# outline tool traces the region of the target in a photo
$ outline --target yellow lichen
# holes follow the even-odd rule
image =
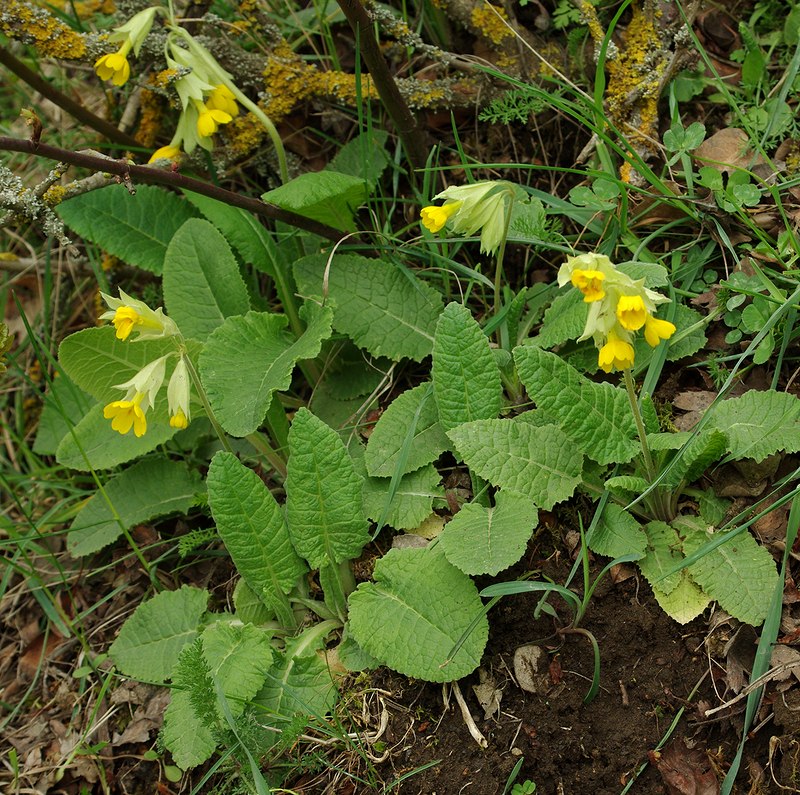
[[[72,1],[62,3],[64,13],[72,13],[74,11],[80,19],[88,19],[97,13],[108,15],[112,14],[116,10],[114,0],[79,0],[73,3]]]
[[[471,23],[474,28],[495,45],[499,45],[505,40],[515,35],[505,22],[507,15],[504,9],[489,4],[475,7],[471,13]]]
[[[4,0],[0,16],[0,32],[9,37],[34,45],[40,55],[63,59],[80,60],[86,57],[86,44],[83,35],[76,32],[50,14],[45,8],[23,0]]]
[[[173,68],[169,68],[164,70],[163,70],[156,73],[151,76],[151,81],[153,85],[159,88],[167,88],[180,74],[178,70]]]
[[[19,260],[18,255],[12,252],[5,251],[7,252],[0,252],[0,261],[9,262],[15,262]]]
[[[155,93],[144,88],[141,93],[139,124],[136,133],[136,138],[142,146],[148,149],[154,148],[161,125],[163,110],[162,102]]]
[[[66,193],[66,188],[59,184],[53,184],[45,192],[42,197],[43,202],[49,207],[53,207],[61,203],[65,197]]]

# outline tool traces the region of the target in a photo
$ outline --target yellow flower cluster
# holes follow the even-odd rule
[[[179,429],[187,428],[190,420],[191,386],[185,354],[167,354],[146,365],[131,379],[113,387],[126,391],[123,399],[111,402],[104,407],[104,417],[111,420],[112,429],[124,435],[132,429],[137,437],[143,436],[147,429],[146,413],[153,405],[165,379],[167,361],[174,355],[178,355],[178,361],[168,383],[167,393],[171,427]],[[121,290],[119,299],[100,293],[110,309],[100,317],[112,321],[118,340],[126,341],[135,332],[134,341],[179,336],[179,331],[174,321],[165,316],[162,309],[153,310],[141,301],[132,298]]]
[[[173,84],[181,102],[182,110],[175,133],[169,144],[156,150],[149,162],[162,159],[175,160],[179,158],[182,150],[190,153],[199,145],[209,151],[212,147],[211,138],[222,125],[229,123],[240,113],[230,73],[222,69],[210,53],[180,26],[170,22],[167,26],[170,30],[166,45],[168,70],[179,75]],[[120,42],[119,50],[101,56],[95,63],[95,71],[102,80],[110,80],[115,86],[123,86],[129,79],[132,71],[127,57],[131,51],[138,55],[143,42],[151,30],[156,14],[167,12],[162,7],[150,7],[138,13],[108,36],[110,41]]]
[[[579,340],[593,338],[599,350],[598,366],[606,372],[632,368],[634,361],[633,339],[635,332],[644,329],[645,340],[652,347],[671,337],[676,329],[673,323],[654,317],[657,305],[670,301],[665,296],[644,287],[644,279],[634,280],[619,270],[606,255],[590,253],[568,258],[558,271],[558,286],[570,283],[582,292],[584,302],[590,304],[585,327]]]

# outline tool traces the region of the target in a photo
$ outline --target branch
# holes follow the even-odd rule
[[[337,243],[345,234],[327,225],[271,204],[236,193],[169,170],[133,164],[126,160],[119,160],[84,152],[76,152],[29,140],[0,136],[0,151],[14,151],[42,157],[101,172],[111,173],[126,181],[165,185],[177,189],[186,189],[273,220],[282,222]]]
[[[355,35],[364,61],[383,104],[397,130],[412,169],[421,169],[425,167],[427,159],[424,131],[420,127],[401,94],[389,70],[374,34],[372,22],[360,0],[339,0],[339,6],[346,17]]]
[[[12,55],[8,47],[0,47],[0,63],[15,74],[32,88],[40,93],[56,105],[84,124],[101,134],[110,141],[126,147],[142,149],[141,143],[131,136],[120,130],[112,124],[93,113],[58,90],[50,83],[41,77]]]

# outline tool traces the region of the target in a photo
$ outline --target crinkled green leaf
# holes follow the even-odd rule
[[[288,593],[307,568],[293,548],[280,506],[256,473],[240,463],[234,454],[220,451],[212,459],[207,478],[209,504],[220,535],[239,573],[257,595],[276,597]]]
[[[261,198],[266,202],[329,225],[342,231],[349,232],[355,231],[353,216],[354,212],[367,198],[367,186],[363,179],[329,170],[303,173],[284,184],[263,194]]]
[[[607,383],[594,383],[558,356],[533,346],[520,346],[513,352],[520,378],[529,395],[539,408],[556,420],[567,437],[591,458],[601,464],[625,463],[633,459],[639,450],[639,443],[636,439],[636,427],[627,393]]]
[[[733,458],[751,458],[758,462],[778,451],[790,453],[800,451],[800,400],[792,394],[783,392],[751,390],[742,396],[725,400],[714,407],[709,426],[724,431],[728,438],[728,450]]]
[[[643,529],[646,535],[647,547],[646,555],[638,561],[641,572],[654,589],[658,590],[663,595],[669,595],[680,583],[682,579],[681,571],[677,571],[667,574],[684,559],[682,542],[675,529],[666,523],[659,521],[651,521]]]
[[[768,551],[759,545],[746,530],[738,533],[713,550],[707,552],[688,568],[691,577],[701,588],[725,610],[740,621],[756,626],[763,622],[767,614],[778,576],[775,563]],[[713,534],[706,531],[700,517],[680,517],[676,522],[680,533],[686,533],[684,541],[684,552],[688,556],[702,549],[709,542],[715,539]]]
[[[682,624],[686,624],[701,614],[710,603],[711,599],[692,579],[688,572],[684,569],[680,573],[679,581],[675,588],[666,594],[656,586],[653,587],[653,593],[658,603],[667,615]]]
[[[312,307],[308,309],[307,328],[300,338],[295,339],[285,331],[287,320],[285,316],[266,313],[250,312],[243,316],[227,318],[210,336],[200,357],[201,378],[213,410],[222,427],[233,436],[245,436],[253,432],[262,424],[274,392],[288,388],[296,362],[318,356],[323,340],[330,336],[331,312],[329,308]]]
[[[677,329],[674,336],[664,344],[668,346],[666,356],[666,361],[677,361],[692,355],[703,348],[707,341],[702,322],[690,333],[684,336],[683,331],[703,320],[702,315],[694,310],[681,304],[677,304],[674,308],[674,314],[672,320]],[[636,368],[638,372],[646,367],[656,350],[649,346],[643,336],[637,336],[634,343]],[[666,319],[670,313],[666,309],[662,309],[658,314],[662,319]]]
[[[286,482],[286,512],[291,538],[297,552],[308,561],[313,568],[357,558],[370,538],[362,503],[362,479],[356,472],[352,461],[339,435],[332,429],[303,407],[295,415],[289,434],[290,452]]]
[[[344,401],[368,395],[374,391],[385,378],[392,363],[386,359],[373,359],[348,341],[337,340],[330,344],[330,349],[323,352],[326,362],[325,376],[318,388],[322,390],[335,400]]]
[[[400,673],[427,681],[442,682],[460,679],[477,668],[488,637],[488,624],[477,589],[471,579],[449,563],[441,550],[425,548],[391,550],[376,563],[373,582],[362,583],[350,598],[349,624],[352,634],[357,643],[370,654]],[[479,620],[455,655],[450,659],[451,653],[470,625],[479,616]]]
[[[571,289],[556,297],[545,313],[542,325],[537,336],[531,339],[529,344],[544,348],[550,348],[560,345],[569,340],[574,340],[581,336],[586,322],[587,310],[580,291]]]
[[[78,387],[103,403],[121,399],[125,392],[113,386],[129,380],[147,364],[162,356],[176,351],[174,342],[169,339],[160,339],[137,341],[129,339],[125,341],[117,340],[113,326],[85,329],[64,339],[59,348],[59,361],[66,373]],[[168,363],[166,378],[170,376],[176,360]]]
[[[183,770],[201,765],[213,755],[217,745],[214,735],[209,726],[197,716],[194,710],[190,693],[184,690],[171,689],[170,702],[165,712],[161,735],[164,745],[171,753],[176,764]]]
[[[316,653],[320,643],[309,644],[302,635],[286,643],[286,652],[277,654],[273,665],[268,672],[264,685],[253,700],[257,712],[271,722],[280,724],[279,718],[287,719],[297,714],[323,717],[336,703],[338,694],[330,668],[324,657]]]
[[[233,603],[237,620],[259,626],[275,618],[274,611],[267,607],[257,593],[246,582],[242,577],[236,584],[233,594]]]
[[[249,297],[236,260],[227,241],[211,223],[202,219],[189,219],[175,234],[168,246],[163,270],[163,293],[168,314],[177,324],[184,336],[204,341],[209,334],[221,325],[226,317],[245,314],[249,308]]]
[[[683,481],[690,483],[700,477],[708,468],[722,457],[728,447],[727,435],[722,431],[715,429],[704,429],[693,437],[677,460],[672,465],[663,481],[663,485],[668,488],[675,488]]]
[[[552,425],[537,426],[512,420],[495,419],[474,421],[452,429],[448,434],[468,466],[495,486],[527,496],[539,507],[549,510],[557,503],[571,496],[580,480],[583,464],[583,454],[558,426]]]
[[[607,503],[590,539],[589,546],[592,551],[598,554],[614,558],[630,554],[644,555],[647,542],[646,537],[640,524],[631,514],[613,503]]]
[[[442,300],[439,293],[409,272],[384,262],[355,255],[335,255],[330,263],[327,253],[305,257],[294,264],[294,272],[299,292],[305,296],[322,296],[326,269],[330,265],[327,277],[327,294],[334,307],[334,328],[349,337],[360,347],[377,356],[385,356],[396,362],[406,357],[418,362],[432,352],[437,317],[442,313]]]
[[[124,675],[150,682],[164,682],[169,676],[183,647],[195,640],[200,620],[206,609],[209,595],[207,591],[185,585],[175,591],[164,591],[138,606],[133,614],[123,625],[109,652],[116,665]]]
[[[467,421],[496,418],[502,407],[502,385],[499,371],[486,336],[467,308],[454,302],[447,306],[437,322],[433,352],[432,373],[433,386],[441,424],[445,431]]]
[[[184,463],[172,461],[159,457],[140,461],[107,482],[104,487],[105,496],[99,491],[92,496],[76,516],[70,528],[67,540],[68,551],[74,557],[90,554],[113,542],[127,529],[156,517],[174,513],[185,513],[198,502],[199,494],[203,488],[196,472],[189,470]],[[119,518],[115,518],[114,510]]]
[[[258,269],[271,275],[275,275],[277,247],[269,232],[256,216],[249,212],[209,197],[189,191],[183,191],[186,198],[221,232],[225,239],[236,252],[243,262],[249,263]]]
[[[430,383],[425,383],[403,393],[395,399],[383,414],[375,426],[367,444],[365,458],[368,473],[374,477],[392,477],[398,468],[403,473],[408,473],[436,460],[451,445],[439,421],[437,405],[433,395]]]
[[[440,485],[441,476],[433,465],[427,465],[413,472],[403,475],[399,482],[386,512],[386,505],[391,478],[372,478],[365,474],[363,492],[364,508],[367,518],[378,523],[385,515],[384,524],[399,530],[413,530],[432,514],[434,499],[444,499],[444,491]]]
[[[517,562],[522,556],[538,522],[538,511],[528,497],[502,491],[497,493],[495,507],[486,507],[474,502],[462,506],[460,510],[445,527],[439,538],[445,554],[450,563],[469,575],[487,574],[494,575]]]
[[[605,488],[617,497],[627,501],[630,495],[638,495],[649,489],[649,484],[645,478],[634,476],[623,475],[609,478],[605,481]]]
[[[386,131],[374,128],[361,133],[341,147],[329,164],[329,169],[337,173],[346,174],[364,180],[370,187],[374,187],[389,164],[390,160],[385,148],[389,136]]]
[[[115,185],[88,192],[65,201],[56,207],[56,211],[66,225],[82,237],[96,244],[113,255],[132,265],[160,274],[169,242],[184,222],[196,215],[191,205],[176,194],[154,186],[138,185],[133,195],[125,186]]]
[[[249,701],[258,693],[264,682],[273,660],[273,654],[268,633],[250,624],[239,625],[217,620],[206,628],[201,635],[203,654],[209,669],[210,676],[220,684],[231,713],[235,716],[240,715]]]
[[[162,401],[146,414],[147,432],[139,438],[131,431],[123,435],[112,429],[111,422],[103,416],[104,405],[100,404],[93,406],[71,432],[67,433],[58,445],[55,458],[63,466],[81,471],[109,469],[137,458],[155,449],[178,433],[178,429],[170,427],[166,401]]]

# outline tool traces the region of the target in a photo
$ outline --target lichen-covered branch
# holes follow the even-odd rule
[[[135,165],[126,160],[117,160],[94,153],[76,152],[45,144],[0,135],[0,151],[16,151],[57,161],[103,173],[112,173],[122,180],[132,183],[158,184],[193,191],[233,206],[247,210],[262,217],[280,221],[336,242],[344,235],[334,228],[266,202],[248,197],[192,178],[171,170],[163,170],[155,167]]]

